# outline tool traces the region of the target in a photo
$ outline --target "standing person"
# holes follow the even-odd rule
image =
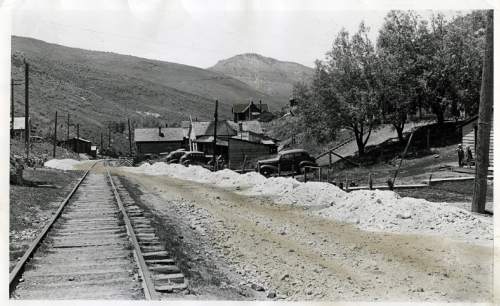
[[[463,144],[459,144],[456,150],[458,155],[458,163],[459,167],[462,167],[463,165],[464,155],[464,151],[462,145]]]
[[[471,168],[471,167],[473,163],[473,156],[472,151],[469,145],[468,147],[467,145],[466,150],[466,161],[469,168]]]

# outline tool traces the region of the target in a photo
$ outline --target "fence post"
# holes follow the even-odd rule
[[[433,173],[431,173],[428,180],[428,186],[430,187],[431,186],[432,174]]]
[[[307,182],[307,171],[308,167],[306,165],[304,168],[304,182]]]
[[[321,179],[322,173],[322,169],[323,168],[319,167],[319,182],[321,182],[322,178]]]
[[[369,184],[369,189],[372,190],[373,188],[372,174],[370,171],[369,175],[368,186]]]
[[[426,141],[427,139],[427,149],[430,150],[430,128],[427,128],[427,133],[426,137],[427,135]]]
[[[349,189],[348,178],[346,175],[345,180],[345,190],[348,191]]]

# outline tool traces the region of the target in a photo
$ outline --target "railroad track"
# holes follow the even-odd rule
[[[69,194],[63,201],[53,217],[32,244],[9,275],[9,296],[14,299],[150,299],[155,300],[160,299],[166,294],[186,289],[187,281],[159,238],[147,214],[133,200],[119,182],[114,180],[106,165],[104,173],[88,169]]]

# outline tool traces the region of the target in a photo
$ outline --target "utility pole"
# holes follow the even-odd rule
[[[70,122],[70,115],[68,112],[67,121],[67,127],[66,140],[69,140],[69,136]]]
[[[26,156],[26,160],[27,162],[29,158],[30,142],[30,135],[29,104],[29,65],[26,61],[25,64],[25,144]]]
[[[132,144],[131,127],[130,120],[128,117],[128,128],[129,144],[129,153],[131,157],[132,155]]]
[[[100,150],[99,150],[102,156],[103,148],[103,135],[101,131],[100,136]]]
[[[111,131],[109,125],[108,128],[108,149],[111,145]]]
[[[478,127],[478,136],[476,150],[476,169],[474,185],[473,199],[471,208],[472,212],[484,213],[485,207],[487,187],[487,179],[489,160],[490,137],[491,127],[491,119],[493,112],[493,10],[488,10],[486,14],[487,21],[485,50],[484,54],[479,108]]]
[[[11,80],[11,97],[10,114],[11,119],[10,124],[10,133],[11,137],[13,135],[14,127],[14,80]]]
[[[57,120],[58,114],[56,110],[55,114],[54,131],[53,148],[53,155],[54,159],[56,157],[56,153],[57,137]]]
[[[81,138],[80,137],[79,128],[79,124],[77,124],[77,139]]]
[[[215,104],[214,123],[214,130],[213,135],[214,136],[213,143],[213,171],[216,171],[216,150],[217,132],[218,113],[218,100],[216,100]]]

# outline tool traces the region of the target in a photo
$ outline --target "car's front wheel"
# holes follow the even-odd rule
[[[263,169],[259,172],[265,177],[268,178],[272,175],[272,171],[269,169]]]

